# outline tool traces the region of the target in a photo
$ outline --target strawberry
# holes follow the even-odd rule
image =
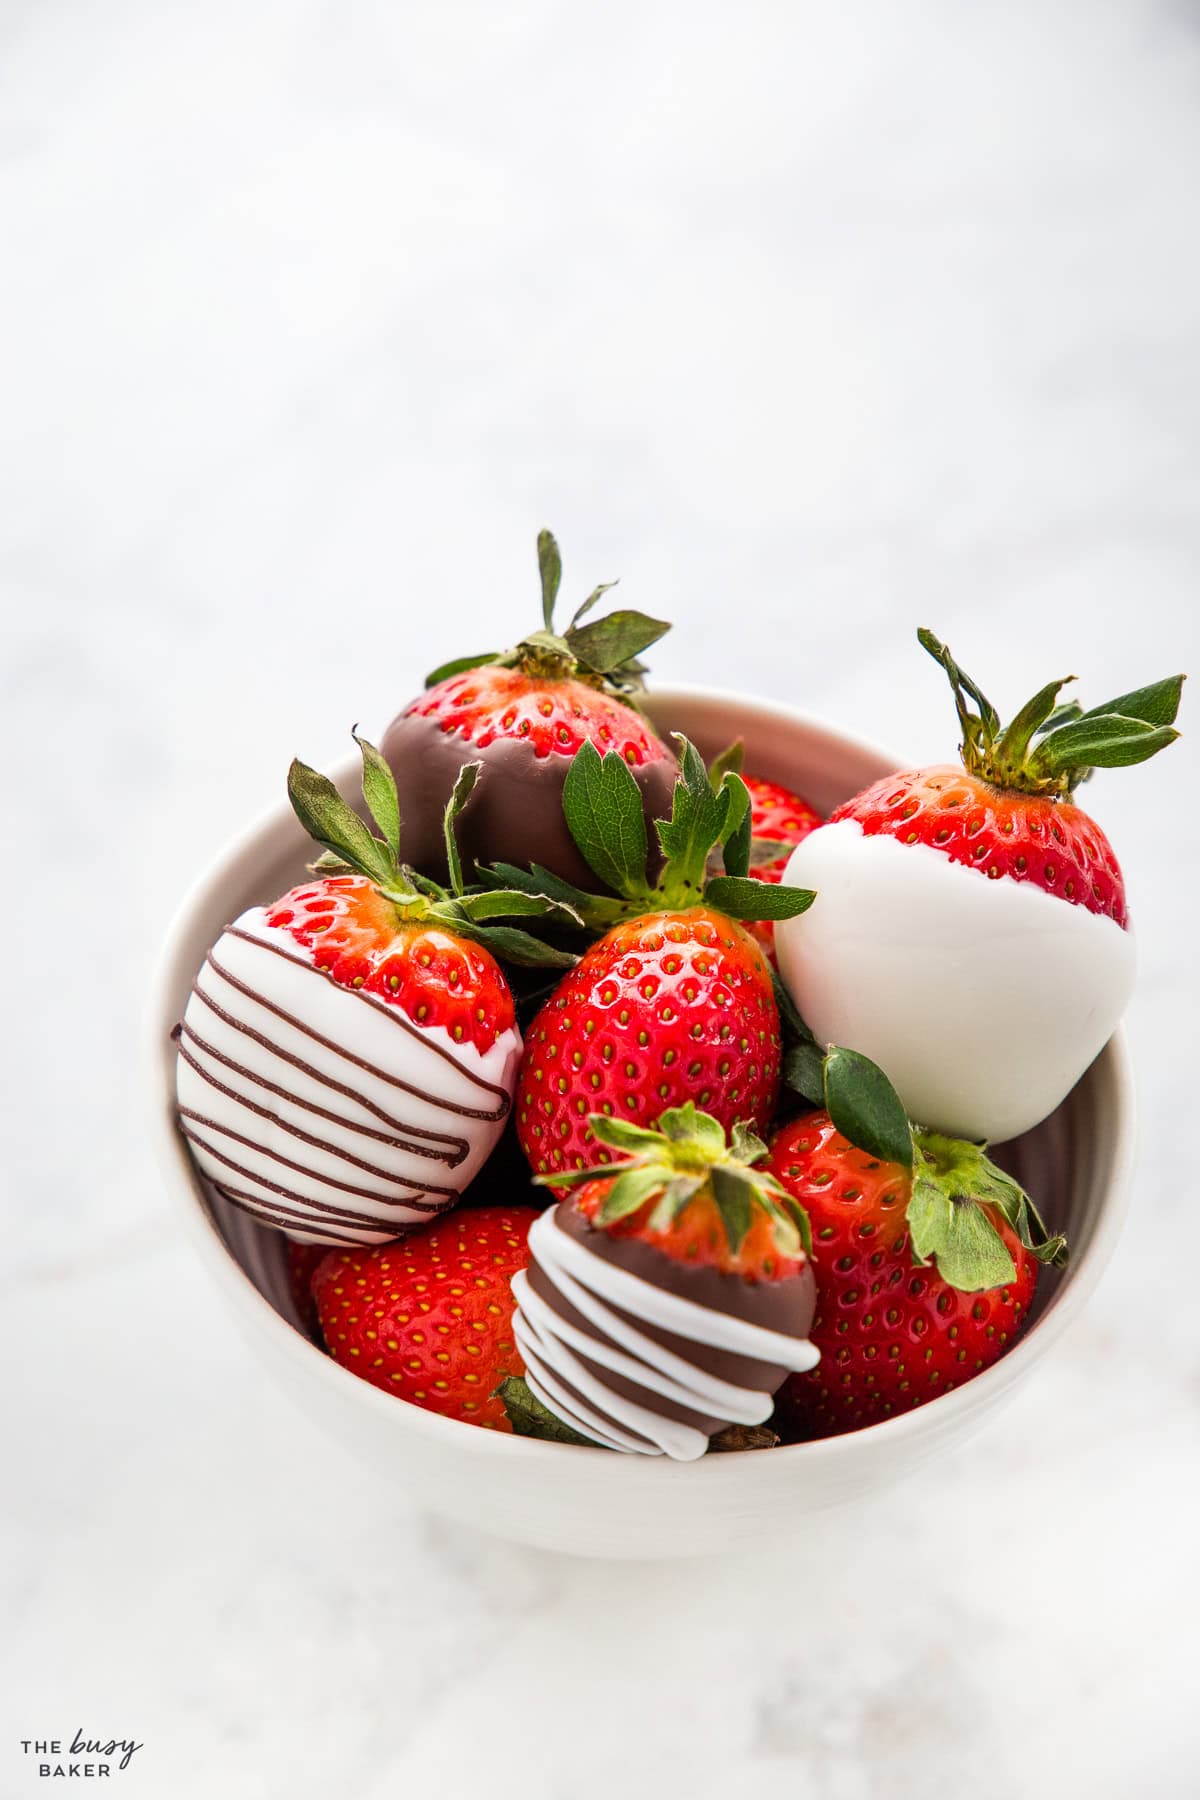
[[[528,1263],[528,1232],[539,1212],[528,1206],[493,1206],[463,1211],[410,1233],[399,1243],[326,1254],[313,1278],[313,1292],[324,1342],[336,1362],[384,1391],[448,1418],[505,1432],[511,1428],[495,1390],[504,1379],[520,1374],[523,1366],[513,1338],[511,1278]]]
[[[822,1355],[816,1371],[790,1377],[777,1406],[776,1423],[801,1438],[827,1436],[869,1425],[944,1394],[993,1363],[1013,1342],[1028,1317],[1040,1264],[1066,1261],[1065,1241],[1048,1234],[1029,1197],[975,1145],[911,1127],[883,1072],[860,1056],[836,1048],[823,1059],[821,1079],[828,1107],[791,1122],[774,1136],[767,1168],[808,1218],[818,1299],[811,1334]]]
[[[777,881],[786,860],[785,850],[800,841],[822,821],[822,815],[806,800],[780,784],[743,774],[750,798],[752,843],[762,846],[763,859],[757,862],[752,853],[750,873],[760,879]],[[776,854],[767,856],[772,849]]]
[[[525,1360],[527,1393],[560,1422],[593,1443],[625,1451],[692,1459],[726,1426],[761,1426],[788,1371],[811,1369],[817,1355],[806,1336],[814,1309],[814,1284],[805,1247],[805,1219],[770,1173],[755,1167],[767,1146],[740,1125],[729,1140],[717,1119],[690,1104],[662,1113],[657,1131],[599,1114],[591,1120],[597,1138],[622,1159],[603,1170],[578,1171],[566,1179],[577,1191],[535,1222],[529,1237],[529,1267],[514,1278],[514,1336]],[[536,1417],[521,1394],[523,1429],[537,1430]]]
[[[530,1025],[517,1094],[517,1130],[531,1165],[538,1174],[568,1170],[597,1160],[589,1116],[594,1111],[652,1125],[664,1109],[692,1099],[728,1126],[743,1118],[765,1123],[772,1114],[780,1079],[780,1037],[778,1017],[766,958],[744,928],[711,908],[656,911],[617,925],[579,961]]]
[[[1092,768],[1140,762],[1172,742],[1182,676],[1129,693],[1088,712],[1057,702],[1063,681],[1049,682],[1003,729],[995,710],[937,639],[923,630],[919,639],[950,676],[962,730],[962,768],[942,766],[890,775],[846,802],[792,852],[783,879],[822,891],[822,903],[806,920],[783,925],[776,936],[779,970],[817,1039],[855,1047],[888,1069],[912,1115],[953,1135],[1002,1141],[1034,1126],[1059,1104],[1114,1031],[1133,987],[1134,956],[1122,875],[1106,836],[1070,796]]]
[[[517,1134],[535,1172],[552,1175],[609,1160],[607,1150],[595,1140],[590,1114],[651,1126],[665,1110],[693,1100],[728,1128],[739,1120],[762,1126],[771,1118],[780,1080],[781,1036],[771,973],[763,953],[737,918],[764,918],[802,910],[812,896],[748,880],[749,806],[745,785],[731,772],[715,788],[696,750],[681,737],[682,772],[674,793],[671,818],[656,825],[666,865],[654,888],[646,880],[646,839],[638,792],[621,758],[586,746],[578,753],[564,790],[564,814],[586,861],[619,899],[598,898],[547,880],[547,870],[535,869],[528,878],[533,891],[548,892],[603,934],[548,999],[530,1025],[517,1091]],[[706,878],[707,857],[721,843],[727,874]],[[515,887],[524,877],[505,863],[494,874]]]
[[[582,619],[612,583],[596,588],[561,635],[553,630],[553,613],[562,572],[557,543],[548,531],[538,539],[544,625],[508,652],[462,658],[433,672],[425,693],[403,709],[384,735],[381,748],[397,780],[411,861],[426,873],[445,879],[441,816],[462,765],[478,759],[483,774],[459,821],[460,844],[468,868],[499,859],[541,863],[572,883],[588,882],[590,875],[562,821],[562,791],[570,761],[585,741],[623,757],[639,787],[647,820],[666,808],[677,769],[674,758],[635,707],[643,666],[637,657],[670,627],[635,611],[619,611],[583,625]]]
[[[454,1203],[488,1155],[510,1110],[521,1044],[510,988],[493,952],[515,961],[563,966],[574,959],[497,920],[507,914],[538,914],[552,904],[520,892],[470,892],[463,886],[453,823],[476,771],[464,770],[446,813],[452,892],[416,878],[399,862],[399,818],[394,784],[378,752],[361,738],[364,796],[383,835],[376,839],[325,778],[293,762],[288,789],[299,820],[326,849],[311,879],[268,907],[252,907],[227,929],[206,959],[178,1031],[177,1088],[180,1126],[203,1173],[236,1205],[305,1242],[380,1242]]]

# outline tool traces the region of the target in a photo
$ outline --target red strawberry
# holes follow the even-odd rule
[[[561,572],[558,548],[549,532],[539,536],[544,626],[507,653],[463,658],[433,673],[425,694],[410,703],[387,728],[381,747],[398,783],[409,858],[421,870],[445,879],[442,815],[461,766],[478,759],[483,774],[459,821],[460,843],[468,868],[501,860],[542,865],[566,880],[586,883],[590,877],[562,821],[562,791],[571,759],[585,741],[623,757],[642,792],[646,819],[666,810],[677,769],[675,760],[628,698],[637,692],[643,667],[637,656],[669,628],[665,623],[625,610],[586,624],[578,622],[611,583],[594,591],[562,636],[553,631],[553,613]]]
[[[807,801],[780,784],[744,774],[743,779],[750,795],[752,840],[765,845],[776,844],[782,847],[796,844],[822,821],[822,815]],[[760,873],[759,879],[770,879]]]
[[[326,1254],[312,1282],[324,1342],[336,1361],[375,1386],[445,1417],[506,1432],[510,1428],[502,1402],[494,1392],[502,1380],[521,1373],[523,1365],[513,1339],[511,1277],[528,1262],[528,1232],[538,1213],[534,1207],[490,1207],[467,1210],[408,1234],[400,1243]]]
[[[751,853],[748,873],[751,878],[773,884],[780,882],[794,846],[822,822],[822,817],[808,802],[779,784],[744,775],[751,802]],[[773,920],[751,922],[748,927],[773,963],[775,930]]]
[[[691,1099],[729,1128],[740,1119],[765,1124],[778,1096],[781,1051],[778,1015],[765,956],[741,925],[710,908],[654,912],[617,925],[583,956],[528,1028],[516,1100],[517,1134],[534,1170],[545,1175],[610,1160],[594,1147],[589,1115],[597,1113],[651,1126],[663,1111]]]
[[[454,858],[453,894],[414,881],[400,863],[395,788],[378,752],[362,741],[365,795],[384,836],[376,839],[321,775],[293,763],[288,789],[300,820],[328,850],[316,869],[330,869],[266,908],[251,908],[227,929],[206,959],[180,1026],[177,1083],[180,1125],[204,1174],[237,1206],[300,1239],[325,1243],[378,1243],[454,1203],[497,1142],[510,1108],[521,1044],[511,992],[488,944],[515,960],[568,966],[573,959],[512,928],[490,923],[509,912],[536,913],[547,905],[521,893],[468,894]],[[453,843],[453,815],[472,778],[465,772],[448,813],[447,833]]]
[[[1119,1020],[1133,986],[1134,956],[1121,873],[1104,832],[1070,798],[1090,769],[1142,761],[1172,741],[1182,676],[1131,692],[1087,713],[1055,705],[1063,682],[1050,682],[1003,729],[994,708],[930,633],[919,638],[949,674],[958,706],[964,768],[938,767],[890,775],[839,807],[826,824],[807,835],[790,857],[785,878],[821,892],[811,916],[777,932],[778,965],[800,1011],[818,1040],[852,1046],[887,1068],[911,1114],[941,1130],[1001,1142],[1034,1126],[1058,1105],[1102,1048]]]
[[[729,1145],[718,1121],[690,1104],[663,1112],[657,1132],[599,1115],[592,1120],[597,1136],[623,1159],[604,1171],[576,1173],[577,1192],[536,1222],[529,1236],[530,1266],[513,1281],[518,1307],[513,1323],[532,1398],[573,1431],[609,1448],[689,1460],[705,1453],[711,1436],[726,1426],[761,1426],[788,1371],[811,1368],[817,1356],[807,1336],[814,1305],[813,1279],[804,1248],[803,1218],[776,1181],[753,1165],[767,1153],[765,1145],[739,1125]]]
[[[1012,1344],[1028,1317],[1040,1260],[1061,1261],[1066,1254],[1061,1239],[1048,1240],[1025,1195],[972,1145],[917,1131],[914,1169],[857,1147],[838,1131],[825,1110],[789,1123],[774,1139],[767,1168],[808,1215],[818,1299],[811,1334],[822,1355],[815,1371],[790,1377],[776,1407],[778,1421],[801,1437],[827,1436],[869,1425],[944,1394],[990,1365]],[[913,1248],[914,1217],[931,1263],[916,1267]]]
[[[676,787],[670,819],[657,822],[665,866],[657,888],[645,880],[646,841],[637,791],[621,758],[582,748],[564,789],[564,812],[582,852],[599,877],[626,900],[596,899],[558,886],[550,891],[599,928],[611,927],[562,982],[531,1023],[517,1094],[517,1134],[535,1172],[552,1175],[609,1160],[594,1143],[589,1115],[596,1113],[650,1127],[664,1110],[693,1100],[728,1128],[739,1120],[763,1126],[770,1118],[778,1092],[781,1051],[780,1026],[770,971],[762,952],[734,917],[764,917],[802,910],[812,896],[752,882],[745,874],[749,848],[749,811],[745,785],[732,773],[715,789],[695,749],[681,738],[683,772]],[[708,852],[720,842],[731,873],[706,879]],[[503,865],[503,878],[515,881],[520,873]]]

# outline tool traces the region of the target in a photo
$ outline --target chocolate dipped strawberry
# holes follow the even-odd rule
[[[814,1308],[814,1285],[804,1243],[805,1221],[775,1177],[757,1166],[767,1147],[741,1126],[728,1142],[719,1121],[690,1104],[663,1112],[656,1131],[599,1115],[591,1121],[596,1135],[622,1160],[576,1177],[576,1192],[532,1223],[528,1267],[513,1278],[513,1334],[525,1364],[527,1389],[553,1415],[597,1446],[692,1461],[708,1450],[710,1438],[727,1425],[758,1426],[771,1414],[774,1395],[790,1371],[811,1370],[818,1356],[807,1335]]]
[[[561,578],[561,562],[554,536],[544,530],[537,539],[544,624],[509,651],[461,658],[433,671],[424,694],[410,703],[388,727],[380,747],[395,776],[406,825],[406,850],[412,864],[439,879],[446,878],[441,817],[461,766],[478,760],[482,775],[458,822],[459,841],[466,868],[499,860],[542,864],[566,880],[587,885],[591,876],[562,820],[562,791],[571,760],[584,742],[620,756],[633,773],[647,820],[668,810],[677,762],[633,703],[644,671],[639,655],[669,629],[667,623],[624,609],[584,623],[585,617],[613,583],[602,584],[584,601],[563,633],[554,631],[554,610]]]
[[[1105,1044],[1123,1013],[1134,981],[1134,948],[1121,869],[1102,829],[1073,801],[1074,791],[1092,770],[1141,762],[1172,742],[1182,676],[1133,691],[1086,712],[1057,700],[1065,681],[1050,681],[1003,728],[994,707],[930,632],[919,639],[950,676],[962,731],[961,767],[942,765],[890,775],[837,808],[827,823],[809,834],[789,858],[784,881],[821,889],[821,906],[777,931],[779,970],[818,1040],[852,1046],[886,1067],[911,1115],[950,1134],[1001,1142],[1033,1127],[1059,1104]]]
[[[811,904],[812,894],[749,879],[750,814],[746,785],[731,771],[715,787],[696,749],[680,736],[681,767],[669,818],[655,821],[664,866],[656,883],[647,876],[647,835],[638,791],[622,758],[587,745],[578,752],[564,787],[564,813],[581,854],[614,897],[593,895],[553,881],[548,871],[499,865],[491,874],[500,882],[559,899],[601,935],[546,1001],[529,1026],[517,1091],[517,1133],[535,1173],[549,1176],[606,1162],[610,1154],[592,1128],[594,1114],[651,1127],[663,1111],[693,1101],[728,1128],[741,1120],[761,1129],[771,1118],[780,1082],[781,1033],[771,971],[761,948],[741,921],[792,916]],[[709,854],[719,845],[725,873],[709,875]]]
[[[257,1218],[309,1243],[368,1244],[386,1241],[453,1204],[494,1147],[510,1111],[521,1047],[510,986],[496,958],[561,966],[573,960],[498,919],[546,911],[548,904],[523,893],[470,893],[463,885],[452,825],[477,771],[464,770],[445,815],[451,890],[414,877],[400,861],[400,818],[394,786],[378,751],[361,739],[364,796],[381,835],[376,838],[325,777],[294,761],[288,791],[300,822],[326,848],[310,879],[266,907],[252,907],[228,927],[206,957],[178,1030],[178,1121],[200,1169],[227,1198]]]

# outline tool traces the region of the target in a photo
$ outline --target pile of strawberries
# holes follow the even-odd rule
[[[232,1201],[285,1232],[296,1301],[337,1363],[400,1399],[470,1425],[579,1442],[589,1435],[561,1420],[519,1349],[511,1282],[530,1266],[529,1232],[548,1205],[577,1211],[574,1223],[761,1290],[803,1273],[816,1292],[808,1335],[820,1360],[783,1378],[769,1420],[715,1433],[714,1448],[759,1448],[859,1429],[946,1393],[1001,1357],[1026,1323],[1040,1271],[1066,1262],[1066,1244],[983,1149],[1052,1111],[1103,1044],[1128,993],[1124,884],[1111,846],[1071,796],[1090,769],[1140,761],[1173,740],[1181,677],[1084,712],[1050,682],[1007,726],[941,644],[921,633],[955,690],[964,766],[900,773],[842,804],[830,823],[802,796],[743,767],[738,745],[708,763],[687,739],[662,740],[640,710],[645,652],[668,627],[632,610],[594,617],[599,587],[560,633],[553,623],[561,570],[554,539],[539,537],[544,622],[514,648],[446,665],[363,755],[363,809],[354,810],[314,771],[293,763],[288,788],[298,816],[323,849],[305,882],[240,926],[240,939],[272,950],[262,961],[316,972],[311,1013],[246,975],[217,944],[204,1017],[191,1006],[181,1034],[181,1124],[206,1175]],[[961,960],[939,969],[941,882],[956,921],[1002,895],[1005,933],[1037,906],[1061,929],[1054,1054],[1007,1105],[1012,1038],[980,1012]],[[358,1016],[377,1034],[390,1019],[440,1059],[428,1066],[487,1088],[488,1104],[339,1035]],[[894,989],[863,993],[854,943],[886,939]],[[1011,940],[1013,1017],[1028,1004]],[[330,986],[359,998],[359,1012],[329,1005]]]

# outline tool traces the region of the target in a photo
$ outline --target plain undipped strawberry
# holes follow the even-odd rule
[[[581,959],[529,1025],[516,1098],[517,1132],[534,1172],[549,1175],[611,1160],[594,1142],[588,1115],[596,1113],[649,1127],[665,1109],[693,1101],[728,1129],[741,1120],[762,1126],[769,1120],[779,1089],[781,1048],[778,1016],[769,969],[762,951],[740,924],[709,908],[653,913],[616,926]]]
[[[496,1389],[503,1379],[524,1372],[513,1341],[511,1277],[528,1262],[527,1236],[538,1210],[527,1206],[461,1209],[391,1245],[328,1254],[318,1267],[312,1284],[321,1330],[330,1355],[347,1369],[381,1389],[443,1416],[501,1431],[512,1429]]]
[[[808,1214],[818,1301],[811,1336],[822,1356],[813,1372],[790,1377],[777,1400],[777,1419],[789,1433],[804,1438],[834,1435],[875,1423],[947,1393],[998,1360],[1025,1324],[1036,1284],[1038,1260],[994,1209],[993,1221],[1014,1262],[1013,1280],[981,1292],[963,1292],[942,1279],[934,1265],[914,1266],[906,1212],[912,1194],[912,1174],[900,1164],[885,1162],[846,1141],[825,1112],[815,1112],[785,1127],[773,1141],[767,1168]]]

